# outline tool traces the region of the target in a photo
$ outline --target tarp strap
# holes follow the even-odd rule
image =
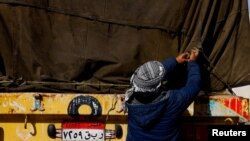
[[[115,20],[103,18],[98,17],[84,14],[72,11],[73,10],[60,9],[52,7],[42,5],[38,5],[32,4],[26,2],[13,0],[0,0],[0,4],[18,5],[21,6],[33,8],[44,10],[60,14],[82,18],[89,20],[94,21],[111,24],[114,24],[123,26],[127,26],[135,28],[155,29],[163,30],[164,31],[171,34],[172,35],[178,35],[179,33],[179,31],[174,30],[164,26],[156,25],[142,24],[141,22],[140,24],[131,22],[123,21],[119,20]]]
[[[214,66],[213,66],[204,52],[202,47],[200,48],[198,48],[200,53],[201,53],[204,58],[208,64],[208,66],[206,66],[206,68],[210,74],[213,74],[211,75],[215,76],[215,78],[224,84],[227,88],[230,93],[230,94],[235,95],[236,95],[234,91],[233,91],[231,86],[229,85],[231,84],[229,84],[222,79],[216,72],[212,72],[211,70],[214,70]]]

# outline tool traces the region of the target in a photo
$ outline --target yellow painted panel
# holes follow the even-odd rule
[[[127,116],[122,112],[120,110],[122,106],[121,95],[109,94],[92,94],[54,93],[0,93],[0,141],[58,141],[62,138],[57,138],[53,139],[48,136],[47,129],[49,124],[53,124],[57,129],[61,129],[61,123],[65,121],[73,122],[75,121],[88,122],[90,121],[106,123],[105,129],[115,130],[115,124],[121,125],[123,132],[122,138],[118,139],[108,139],[106,140],[119,141],[124,141],[127,133]],[[78,97],[84,98],[88,97],[88,98],[96,100],[100,104],[101,110],[101,114],[97,116],[90,115],[92,111],[91,107],[84,104],[79,104],[79,100],[84,100],[82,99],[77,99]],[[73,99],[75,99],[75,103],[73,104],[78,104],[78,107],[74,105],[74,106],[70,108],[79,108],[74,111],[78,111],[80,116],[74,117],[70,116],[68,110]],[[89,104],[93,104],[94,108],[99,107],[92,103],[95,102],[85,98]],[[38,94],[42,97],[38,100],[33,96]],[[35,102],[38,102],[38,107],[37,106]],[[40,110],[39,108],[40,103]]]
[[[44,111],[38,111],[40,110],[32,111],[31,110],[34,106],[34,94],[39,94],[37,93],[0,93],[0,113],[3,114],[3,113],[10,114],[68,114],[67,110],[70,103],[73,99],[79,96],[89,96],[93,97],[99,101],[102,108],[102,115],[109,113],[111,115],[123,115],[123,113],[121,112],[116,112],[119,111],[122,105],[121,104],[121,95],[109,94],[73,94],[67,93],[63,94],[59,93],[38,93],[42,96],[41,104],[44,109]],[[88,115],[90,112],[89,107],[85,107],[86,111],[79,109],[80,114],[84,115],[84,114]],[[115,109],[109,112],[109,110],[113,107],[114,103],[115,105]]]
[[[33,123],[33,126],[31,123],[27,123],[27,126],[25,130],[24,125],[24,123],[0,123],[0,128],[2,128],[2,130],[0,130],[0,141],[59,141],[63,140],[60,138],[56,138],[54,139],[49,137],[47,133],[47,128],[51,121],[46,121],[49,123]],[[109,139],[112,141],[124,141],[125,139],[125,135],[127,134],[126,127],[127,129],[127,125],[125,124],[121,124],[123,131],[123,135],[121,139]],[[107,124],[106,127],[106,129],[113,129],[114,131],[114,124]],[[55,127],[59,129],[61,128],[61,123],[54,123]]]
[[[105,129],[115,130],[115,124],[121,125],[123,132],[122,138],[118,139],[106,139],[113,141],[124,141],[126,137],[127,133],[127,115],[120,111],[122,108],[122,94],[93,94],[59,93],[34,93],[30,92],[28,93],[0,93],[0,141],[58,141],[62,139],[60,138],[53,139],[49,137],[47,131],[48,125],[53,124],[57,129],[61,129],[61,123],[65,121],[74,122],[74,121],[89,122],[89,121],[106,123]],[[193,115],[193,104],[190,105],[189,111],[189,115]],[[79,116],[75,117],[70,114],[72,112],[78,112]],[[96,113],[100,112],[101,115],[95,116],[89,115],[92,113],[96,114]],[[83,103],[89,103],[87,104],[81,104]]]

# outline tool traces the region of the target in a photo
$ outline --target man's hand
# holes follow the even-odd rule
[[[183,62],[189,61],[190,55],[188,52],[184,52],[186,53],[183,53],[179,55],[176,57],[176,61],[179,63],[185,63]]]
[[[198,58],[199,52],[200,51],[196,48],[195,48],[193,49],[192,49],[190,54],[189,61],[194,61]]]

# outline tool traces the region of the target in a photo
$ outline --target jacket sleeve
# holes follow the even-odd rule
[[[188,61],[188,76],[186,84],[184,87],[177,91],[177,103],[179,103],[180,109],[184,110],[191,104],[198,94],[200,90],[201,84],[201,77],[200,68],[198,62],[194,61],[190,61],[189,63]]]
[[[171,57],[167,59],[162,62],[163,65],[165,70],[164,79],[163,77],[164,80],[168,79],[169,75],[169,73],[171,73],[175,68],[177,64],[177,62],[175,58],[176,57]]]

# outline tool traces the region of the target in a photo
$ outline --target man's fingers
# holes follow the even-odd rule
[[[199,49],[195,48],[194,47],[191,51],[191,54],[197,56],[199,53]]]
[[[186,52],[184,53],[183,54],[183,59],[189,59],[190,57],[190,53]]]
[[[190,61],[196,60],[199,54],[199,50],[200,49],[195,48],[191,49],[191,53],[189,58],[189,62]]]
[[[197,48],[193,48],[192,51],[193,53],[198,54],[199,53],[199,49]]]

